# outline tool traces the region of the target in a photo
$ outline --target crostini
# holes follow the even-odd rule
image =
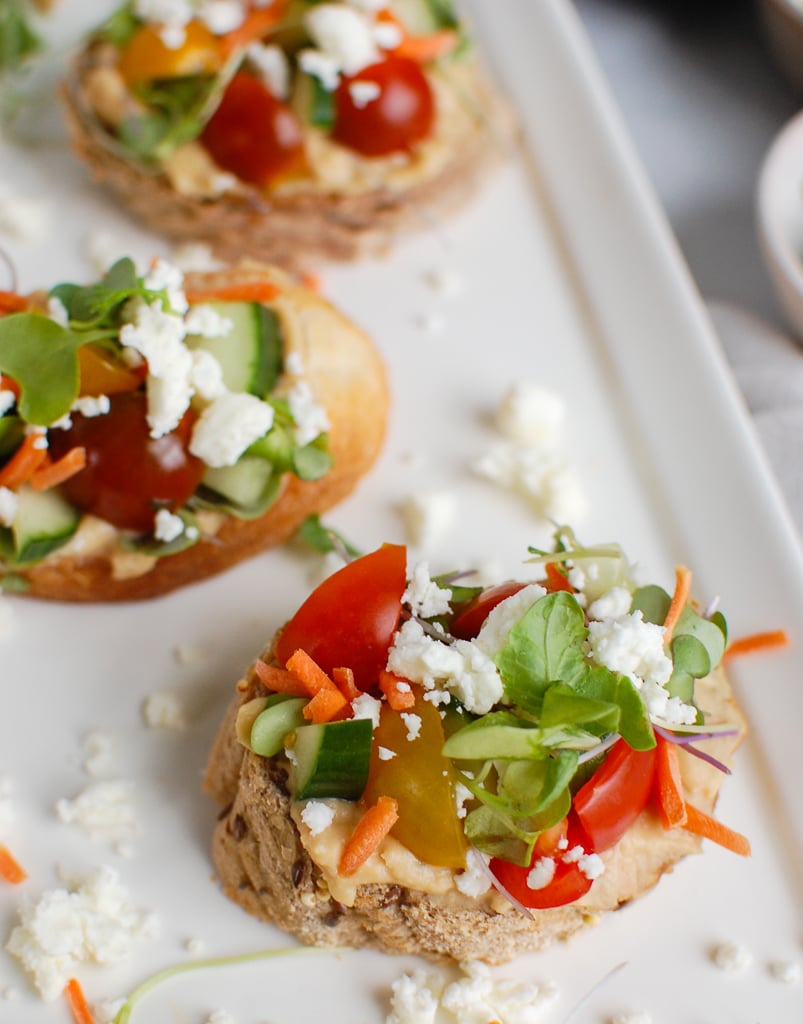
[[[702,837],[713,838],[741,854],[750,852],[747,840],[711,817],[719,786],[746,726],[720,665],[727,641],[723,616],[703,612],[688,598],[689,573],[679,569],[675,592],[634,584],[627,559],[618,544],[582,548],[568,529],[560,529],[554,552],[530,552],[535,582],[509,582],[486,590],[462,586],[455,577],[431,579],[426,564],[408,571],[405,547],[390,544],[349,563],[319,586],[267,646],[239,683],[210,754],[204,787],[224,808],[214,832],[213,858],[224,892],[246,910],[312,944],[368,945],[391,952],[499,963],[558,941],[648,890],[681,858],[700,850]]]
[[[384,364],[370,339],[327,301],[277,268],[246,262],[217,271],[184,274],[159,259],[142,277],[129,259],[122,259],[93,285],[62,284],[29,297],[0,292],[0,570],[5,588],[38,597],[74,601],[105,601],[150,598],[209,576],[288,538],[308,516],[322,512],[350,493],[378,455],[384,437],[389,400]]]
[[[77,59],[63,90],[74,150],[125,207],[164,236],[177,240],[202,239],[226,260],[246,254],[288,267],[319,259],[349,260],[386,250],[400,233],[425,228],[462,204],[509,146],[512,134],[510,114],[487,77],[449,0],[318,3],[311,0],[277,0],[261,3],[166,4],[160,21],[154,3],[127,3],[96,32]]]

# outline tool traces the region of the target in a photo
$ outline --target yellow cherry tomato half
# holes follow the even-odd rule
[[[96,396],[117,394],[136,390],[142,385],[143,375],[133,371],[100,346],[89,344],[78,348],[79,378],[79,392],[81,396]]]
[[[221,54],[217,38],[200,22],[192,21],[186,25],[184,43],[178,48],[168,47],[162,39],[160,26],[148,24],[143,26],[130,40],[120,54],[118,69],[125,82],[131,87],[160,79],[215,72],[221,67]]]

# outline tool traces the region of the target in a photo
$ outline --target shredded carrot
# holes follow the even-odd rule
[[[398,806],[395,799],[385,796],[380,796],[375,804],[363,814],[343,848],[338,867],[338,872],[342,877],[354,874],[378,848],[398,819]]]
[[[789,644],[789,636],[783,629],[779,629],[745,636],[730,642],[724,653],[723,660],[749,653],[764,650],[775,647],[783,647]]]
[[[71,978],[66,985],[64,992],[72,1014],[75,1024],[96,1024],[88,1004],[80,984],[75,978]]]
[[[688,831],[708,839],[741,856],[750,856],[751,848],[749,840],[743,835],[729,828],[708,814],[686,803],[687,822],[683,827]]]
[[[193,304],[216,301],[249,302],[255,302],[262,303],[272,301],[280,294],[280,288],[272,282],[265,279],[191,290],[186,293],[187,302]]]
[[[47,455],[47,447],[42,434],[32,433],[25,437],[17,450],[0,470],[0,485],[11,489],[15,489],[28,480],[44,461]]]
[[[684,826],[687,821],[687,810],[683,790],[677,746],[657,735],[657,752],[655,781],[659,814],[665,830]]]
[[[350,705],[343,694],[336,688],[330,689],[323,687],[315,694],[304,707],[302,711],[304,718],[315,724],[320,724],[331,721],[339,716]]]
[[[24,869],[5,845],[0,844],[0,877],[10,884],[15,885],[20,884],[26,880],[28,876]]]
[[[30,476],[30,485],[34,491],[42,491],[61,484],[85,468],[86,464],[86,448],[77,445],[55,462],[46,461]]]
[[[337,667],[332,669],[332,677],[335,684],[339,690],[349,702],[360,696],[362,692],[355,686],[353,669],[345,667]]]
[[[317,294],[322,291],[322,284],[320,279],[317,275],[310,271],[305,271],[301,273],[299,278],[301,283],[307,288]]]
[[[455,50],[459,42],[458,33],[450,29],[442,29],[426,35],[415,36],[407,35],[392,52],[397,56],[413,60],[419,63],[425,63],[447,56]]]
[[[15,292],[0,290],[0,315],[16,312],[25,311],[28,307],[29,303],[27,298]]]
[[[574,588],[569,581],[565,573],[560,570],[555,563],[547,563],[545,568],[546,576],[546,588],[551,593],[560,591],[575,592]]]
[[[691,589],[692,573],[688,568],[682,565],[678,565],[675,571],[676,579],[675,588],[667,614],[664,621],[664,646],[670,642],[674,629],[689,598]]]
[[[308,696],[314,696],[322,689],[327,689],[339,692],[333,681],[304,650],[299,648],[293,654],[286,662],[286,668],[305,686]]]
[[[260,39],[266,34],[282,19],[289,0],[275,0],[269,6],[251,11],[241,24],[237,28],[223,36],[220,41],[220,52],[224,61],[236,51]]]
[[[309,697],[309,692],[305,685],[294,675],[285,669],[268,664],[258,659],[254,665],[254,671],[264,685],[273,692],[290,694],[296,696]]]
[[[411,708],[415,705],[415,696],[409,684],[387,671],[382,669],[379,678],[379,687],[386,698],[389,706],[396,711],[402,711]],[[402,683],[407,689],[399,688]]]
[[[18,399],[20,395],[20,389],[18,383],[12,378],[4,374],[0,374],[0,389],[7,391],[11,391]]]

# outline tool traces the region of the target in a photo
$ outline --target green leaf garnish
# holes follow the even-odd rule
[[[5,0],[0,7],[0,72],[6,72],[17,69],[26,59],[41,50],[42,46],[41,40],[31,25],[25,5],[15,0]]]
[[[348,541],[337,531],[323,523],[318,515],[313,515],[306,518],[297,532],[298,538],[318,553],[325,554],[331,553],[342,549],[349,556],[355,558],[360,556],[363,552]]]

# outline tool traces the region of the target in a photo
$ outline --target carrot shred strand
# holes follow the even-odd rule
[[[676,745],[657,735],[656,788],[657,786],[659,815],[665,830],[685,826],[688,817],[681,776],[678,752]]]
[[[689,804],[686,804],[687,821],[683,827],[688,831],[708,839],[741,856],[750,856],[751,848],[749,840],[743,835],[723,824],[710,815]]]
[[[250,43],[257,41],[278,23],[284,14],[289,0],[276,0],[267,7],[252,11],[238,27],[220,38],[220,45],[221,54],[224,60]]]
[[[47,448],[42,433],[30,433],[25,437],[16,451],[0,470],[0,485],[12,489],[16,489],[28,480],[44,461],[47,456]]]
[[[271,281],[263,280],[252,281],[188,291],[186,295],[187,301],[192,304],[217,301],[250,302],[264,303],[274,300],[280,293],[279,287]]]
[[[349,703],[360,696],[362,692],[357,687],[354,680],[354,674],[352,669],[347,667],[337,667],[332,669],[332,677],[335,684]]]
[[[682,565],[678,565],[675,570],[676,580],[674,592],[664,622],[664,646],[670,642],[674,629],[689,598],[691,589],[692,573],[688,568]]]
[[[81,446],[76,446],[65,453],[61,458],[54,462],[45,460],[41,466],[33,472],[30,478],[30,487],[36,491],[43,491],[63,483],[86,467],[86,449]]]
[[[285,669],[257,660],[254,665],[255,673],[268,690],[279,693],[286,693],[294,696],[309,697],[308,688],[294,675]]]
[[[345,696],[336,688],[329,689],[324,687],[317,692],[303,709],[303,716],[314,724],[322,724],[331,721],[340,715],[348,706],[348,702]]]
[[[65,988],[65,995],[73,1017],[75,1024],[95,1024],[95,1019],[90,1009],[80,984],[75,978],[71,978],[68,982]]]
[[[447,56],[455,50],[459,42],[459,35],[453,29],[442,29],[425,35],[417,36],[406,36],[393,51],[394,55],[422,63],[436,60]]]
[[[398,806],[395,799],[385,796],[380,796],[375,804],[367,809],[356,825],[351,835],[344,846],[339,863],[338,872],[342,877],[354,874],[378,848],[398,819]]]
[[[0,877],[10,884],[15,885],[21,884],[28,878],[28,874],[6,846],[0,843]]]
[[[324,689],[339,691],[332,680],[303,649],[298,648],[285,663],[288,671],[298,678],[306,688],[308,696],[315,696],[319,690]]]
[[[28,299],[24,296],[12,291],[4,291],[0,290],[0,315],[9,313],[25,311],[28,307]]]
[[[407,710],[415,706],[415,696],[409,684],[394,675],[386,670],[381,670],[379,677],[379,687],[386,698],[389,706],[396,711]]]
[[[789,637],[785,630],[780,629],[747,635],[730,642],[724,653],[723,660],[749,653],[780,647],[789,646]]]

